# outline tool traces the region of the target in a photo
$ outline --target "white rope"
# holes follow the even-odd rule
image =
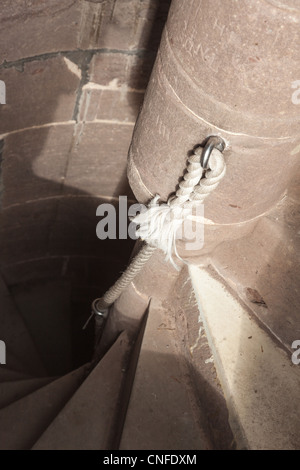
[[[220,182],[224,177],[226,173],[226,167],[225,163],[224,158],[221,152],[215,148],[212,152],[209,161],[209,168],[205,174],[205,178],[201,179],[198,185],[196,185],[191,195],[190,200],[193,202],[203,202],[206,197],[213,191],[216,189]]]
[[[206,171],[201,167],[200,160],[200,151],[204,148],[198,147],[192,156],[188,158],[188,163],[187,170],[179,187],[174,196],[171,196],[166,203],[159,204],[159,196],[157,195],[150,203],[146,211],[143,211],[131,221],[140,227],[136,230],[136,235],[149,244],[162,250],[166,255],[166,260],[171,262],[175,268],[177,267],[173,259],[173,253],[180,259],[176,247],[176,242],[178,230],[186,219],[191,218],[194,205],[202,203],[209,194],[214,191],[225,175],[226,169],[225,162],[222,153],[216,149],[213,150],[209,160],[209,167]]]
[[[102,298],[97,301],[97,307],[99,310],[107,308],[114,303],[121,293],[129,284],[146,263],[156,249],[156,247],[146,244],[138,253],[133,259],[129,265],[126,270],[111,288],[106,292]]]
[[[192,193],[196,185],[198,185],[203,174],[203,169],[200,163],[200,157],[195,153],[188,158],[188,163],[187,167],[186,172],[183,177],[183,180],[179,184],[179,189],[176,191],[176,195],[168,199],[168,203],[173,204],[180,205],[191,199],[190,198]],[[200,150],[203,150],[202,146]]]
[[[203,203],[204,199],[216,188],[225,175],[226,169],[225,162],[222,153],[214,148],[209,159],[209,168],[206,170],[201,167],[200,160],[203,147],[198,147],[188,159],[187,169],[179,186],[175,194],[168,199],[167,203],[158,204],[160,198],[157,194],[150,202],[147,209],[131,220],[139,226],[135,234],[147,243],[133,259],[128,267],[118,280],[97,302],[97,307],[99,310],[107,308],[114,303],[121,293],[141,270],[153,253],[157,248],[161,249],[166,255],[166,260],[170,261],[176,269],[177,267],[173,259],[173,253],[180,259],[176,247],[176,242],[178,230],[182,225],[186,218],[192,218],[192,212],[195,205]]]

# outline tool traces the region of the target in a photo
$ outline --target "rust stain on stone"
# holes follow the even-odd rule
[[[246,295],[249,301],[253,303],[257,304],[263,307],[267,308],[267,304],[265,302],[263,298],[256,289],[248,288],[246,288]]]
[[[44,68],[40,68],[33,70],[31,73],[31,75],[36,75],[42,73],[44,70]]]

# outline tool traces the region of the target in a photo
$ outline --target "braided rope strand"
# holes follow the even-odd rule
[[[186,173],[184,174],[183,179],[179,184],[179,188],[173,197],[169,198],[168,203],[170,205],[181,205],[185,203],[185,202],[189,200],[194,188],[199,182],[203,174],[203,168],[201,167],[200,160],[199,156],[194,153],[188,158],[188,164],[186,169]]]
[[[97,308],[101,310],[107,308],[114,303],[123,291],[142,269],[157,248],[161,249],[167,254],[166,258],[176,267],[172,259],[172,249],[174,249],[177,256],[176,245],[176,233],[178,228],[183,222],[188,213],[192,211],[195,204],[202,203],[211,192],[214,191],[224,177],[226,172],[226,166],[222,153],[214,147],[209,160],[209,167],[207,170],[203,169],[200,162],[203,149],[202,147],[197,147],[193,154],[189,157],[186,171],[175,194],[169,198],[167,203],[159,205],[159,196],[157,196],[150,202],[147,213],[137,215],[133,221],[141,226],[136,232],[147,242],[133,259],[125,271],[112,287],[97,301]]]
[[[129,284],[141,270],[156,249],[157,248],[148,244],[145,244],[135,257],[133,259],[130,264],[121,276],[111,288],[104,294],[102,298],[98,300],[97,305],[99,310],[107,308],[115,302],[122,292]]]
[[[195,187],[191,195],[190,200],[195,203],[199,203],[203,202],[210,193],[216,189],[220,182],[224,177],[226,173],[226,166],[224,158],[221,152],[215,148],[212,152],[209,162],[209,169],[205,173],[205,177],[203,177]],[[198,153],[200,151],[197,149]]]

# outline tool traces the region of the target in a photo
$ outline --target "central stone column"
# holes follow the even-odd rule
[[[217,189],[205,202],[205,217],[208,223],[205,228],[205,244],[203,249],[206,253],[223,240],[242,236],[253,227],[254,221],[274,206],[283,196],[297,165],[300,149],[299,134],[300,82],[299,63],[300,51],[299,30],[300,16],[299,3],[293,0],[283,2],[255,0],[251,2],[244,0],[237,2],[218,0],[213,2],[173,0],[157,58],[147,91],[143,107],[136,125],[129,156],[128,178],[138,201],[145,203],[158,193],[165,201],[174,190],[184,172],[188,155],[195,145],[201,144],[208,135],[221,135],[229,144],[224,154],[227,166],[227,174]]]

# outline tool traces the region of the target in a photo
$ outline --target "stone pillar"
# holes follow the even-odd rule
[[[227,174],[215,192],[205,202],[205,217],[211,222],[206,227],[205,250],[209,250],[225,238],[239,237],[253,226],[252,222],[271,208],[281,199],[286,190],[298,160],[300,149],[299,133],[300,87],[300,74],[299,65],[300,49],[299,32],[300,14],[299,3],[295,0],[266,0],[240,1],[218,0],[211,2],[204,0],[173,0],[157,58],[147,91],[143,107],[136,125],[129,156],[128,175],[131,186],[138,200],[144,203],[157,193],[165,200],[172,193],[184,171],[189,150],[212,134],[219,134],[229,143],[226,152]]]

